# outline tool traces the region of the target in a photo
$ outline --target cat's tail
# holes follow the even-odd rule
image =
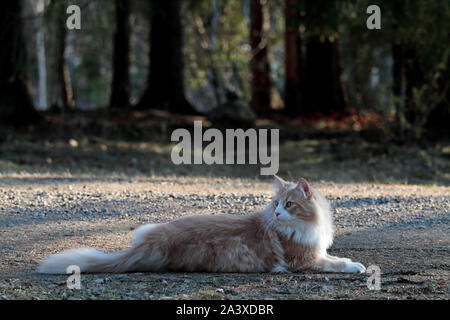
[[[40,264],[37,273],[54,274],[66,274],[69,266],[75,266],[79,267],[81,273],[117,273],[131,271],[132,272],[137,259],[133,259],[133,249],[110,253],[105,253],[94,249],[86,248],[79,248],[66,251],[51,256]]]
[[[159,239],[153,240],[147,238],[148,235],[158,230],[158,226],[154,224],[148,224],[138,228],[135,233],[134,241],[131,248],[127,250],[109,253],[102,252],[91,248],[82,248],[69,250],[51,256],[40,264],[37,271],[38,273],[55,274],[66,274],[68,266],[78,266],[81,273],[121,273],[139,271],[159,271],[163,269],[166,262],[164,253],[159,248],[158,243],[160,243]]]

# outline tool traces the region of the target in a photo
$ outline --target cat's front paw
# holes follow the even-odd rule
[[[277,265],[279,266],[275,266],[271,271],[271,273],[281,274],[286,273],[290,273],[290,271],[283,266]]]
[[[346,273],[365,273],[366,269],[361,263],[355,262],[348,262],[345,267],[341,270],[341,272]]]

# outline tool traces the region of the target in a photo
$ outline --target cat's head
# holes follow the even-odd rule
[[[274,183],[275,193],[265,212],[267,218],[270,225],[286,236],[304,244],[318,246],[322,250],[327,248],[332,244],[333,234],[333,229],[331,209],[328,201],[321,195],[319,191],[310,186],[306,180],[302,178],[296,183],[291,182],[287,182],[275,175]]]
[[[287,224],[291,225],[297,222],[315,222],[318,218],[318,209],[317,207],[315,191],[303,177],[297,183],[287,182],[275,175],[273,185],[275,190],[275,194],[270,205],[270,210],[273,215],[272,218],[275,223],[282,225]]]

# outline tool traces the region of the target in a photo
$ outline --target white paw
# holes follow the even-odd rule
[[[284,267],[285,266],[278,265],[274,267],[271,271],[273,273],[289,273],[291,272]]]
[[[346,273],[365,273],[366,269],[361,263],[353,262],[351,262],[346,264],[345,268],[341,270],[341,272]]]

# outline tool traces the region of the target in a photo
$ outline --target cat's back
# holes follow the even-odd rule
[[[231,236],[234,234],[239,234],[245,231],[249,232],[253,230],[255,232],[262,227],[263,221],[261,216],[258,212],[253,214],[241,215],[227,215],[223,214],[217,215],[195,215],[183,217],[165,224],[169,231],[178,232],[185,232],[207,234],[207,233],[218,234],[226,233]]]

